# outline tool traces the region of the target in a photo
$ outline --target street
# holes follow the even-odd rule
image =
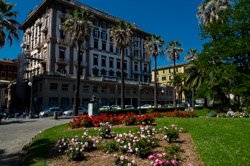
[[[56,120],[52,118],[30,119],[17,119],[13,118],[13,119],[6,120],[2,120],[0,124],[0,165],[13,165],[14,160],[17,160],[18,156],[18,153],[21,151],[22,147],[29,143],[32,139],[35,136],[40,132],[48,128],[62,124],[64,124],[70,121],[70,119],[61,118],[57,120]]]

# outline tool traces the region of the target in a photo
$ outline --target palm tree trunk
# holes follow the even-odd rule
[[[125,107],[124,102],[125,98],[125,94],[124,89],[125,91],[124,76],[124,48],[121,48],[121,65],[120,63],[121,67],[121,108],[124,109]]]
[[[176,108],[176,95],[175,84],[175,80],[173,83],[173,88],[174,86],[173,91],[173,103],[175,110]],[[176,69],[175,71],[176,64],[175,51],[174,53],[173,59],[174,63],[174,79],[176,75]]]
[[[193,108],[195,104],[194,101],[195,101],[194,98],[195,93],[194,95],[195,91],[195,90],[196,89],[192,88],[192,104],[191,102]]]
[[[157,58],[155,54],[154,56],[154,72],[155,70],[154,78],[155,82],[154,93],[154,107],[157,108],[157,60],[156,62]]]
[[[80,85],[80,81],[81,65],[80,67],[81,63],[80,58],[81,54],[80,53],[81,43],[82,42],[78,41],[77,46],[77,71],[76,86],[74,99],[73,112],[74,116],[78,116],[79,99],[79,93]]]

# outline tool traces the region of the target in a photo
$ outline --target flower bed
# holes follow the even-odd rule
[[[173,117],[188,118],[197,117],[197,115],[195,111],[175,111],[171,112],[167,112],[163,113],[158,112],[154,112],[151,114],[135,115],[137,114],[131,113],[114,115],[112,114],[102,114],[98,116],[90,116],[86,115],[75,118],[71,121],[68,124],[69,127],[73,129],[75,128],[88,127],[99,127],[100,123],[104,123],[108,122],[113,125],[118,125],[122,124],[129,125],[138,125],[142,124],[151,125],[155,122],[155,117]]]

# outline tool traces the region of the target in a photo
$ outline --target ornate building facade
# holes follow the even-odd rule
[[[20,27],[24,32],[23,41],[21,45],[23,49],[23,54],[26,58],[25,65],[25,73],[22,78],[33,82],[32,88],[34,104],[38,108],[33,108],[39,111],[42,109],[52,106],[68,107],[72,105],[73,101],[76,73],[77,55],[76,47],[70,44],[70,34],[65,34],[63,30],[64,28],[62,24],[69,16],[68,11],[77,8],[81,8],[92,11],[95,16],[92,31],[90,35],[90,51],[88,56],[83,48],[81,56],[81,86],[80,93],[82,107],[86,104],[93,94],[98,98],[101,105],[119,104],[120,97],[119,93],[120,79],[121,72],[120,67],[121,59],[120,54],[120,50],[113,42],[110,37],[110,31],[114,23],[120,20],[120,19],[101,11],[74,0],[44,0],[39,6],[30,13],[25,21]],[[143,85],[142,89],[151,94],[153,90],[151,83],[151,77],[150,60],[145,56],[144,41],[149,34],[138,28],[134,34],[131,46],[125,49],[125,60],[124,64],[126,91],[125,89],[126,104],[138,105],[138,82]],[[153,97],[144,95],[146,96],[142,97],[142,103],[152,103]],[[161,94],[162,103],[168,94]]]

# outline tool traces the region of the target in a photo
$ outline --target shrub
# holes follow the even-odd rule
[[[166,127],[165,125],[164,129],[163,134],[164,132],[164,139],[165,139],[169,142],[174,142],[178,141],[179,137],[179,132],[182,132],[183,130],[182,128],[178,128],[178,126],[174,124],[171,124],[173,125]]]
[[[106,153],[110,153],[115,152],[119,150],[119,147],[116,141],[111,141],[109,142],[108,142],[102,146],[102,151],[104,151]]]
[[[152,154],[148,156],[149,161],[150,160],[153,160],[152,165],[155,166],[175,166],[179,165],[179,161],[178,163],[177,159],[175,155],[172,159],[167,160],[167,158],[166,160],[167,154],[165,153],[155,153],[157,154]]]
[[[96,137],[90,136],[89,136],[87,131],[85,131],[82,137],[76,136],[75,137],[70,139],[68,138],[64,138],[58,141],[56,145],[56,147],[60,153],[66,153],[71,160],[80,160],[84,159],[84,151],[91,151],[97,148],[96,144],[100,142],[99,141]]]
[[[180,159],[180,154],[183,150],[180,148],[181,147],[175,144],[171,144],[170,146],[166,146],[165,149],[166,154],[167,154],[166,158],[169,160],[173,159],[175,157],[176,159]]]
[[[122,156],[124,155],[118,156],[116,154],[115,159],[115,166],[136,166],[136,163],[133,159],[131,162],[127,156]]]
[[[209,111],[208,113],[208,117],[217,117],[217,112],[215,111]]]
[[[151,125],[155,120],[153,115],[145,114],[143,115],[141,115],[136,118],[136,122],[139,124]]]
[[[102,138],[106,139],[113,138],[114,136],[113,132],[112,131],[112,125],[108,124],[110,123],[108,122],[104,123],[100,123],[100,128],[98,130],[98,135]]]
[[[129,113],[124,117],[124,121],[125,125],[135,125],[136,123],[137,115],[136,115],[133,113]]]

